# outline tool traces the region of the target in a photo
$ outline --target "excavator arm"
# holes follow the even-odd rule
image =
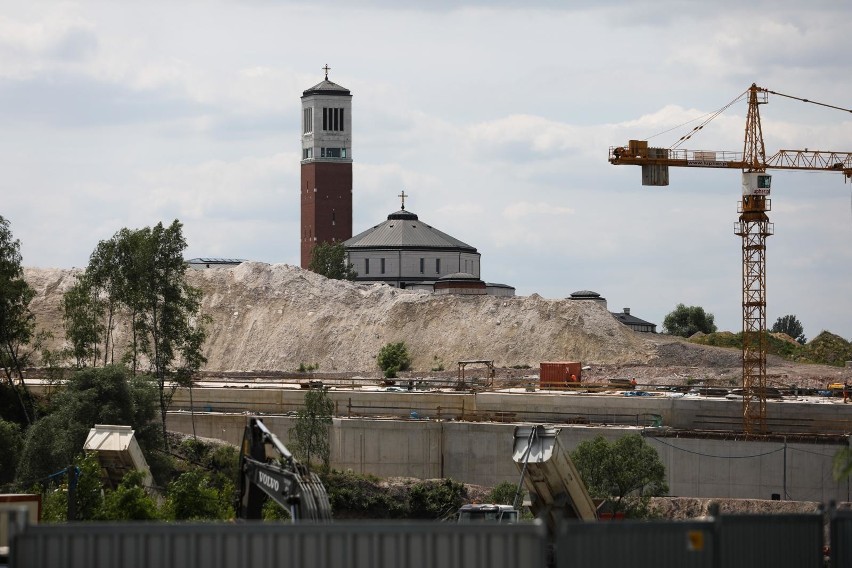
[[[256,417],[251,417],[247,423],[242,444],[240,466],[242,472],[239,508],[239,517],[245,519],[261,519],[263,503],[270,498],[289,511],[293,522],[310,521],[327,521],[331,519],[331,509],[326,491],[319,477],[298,461],[277,437]]]

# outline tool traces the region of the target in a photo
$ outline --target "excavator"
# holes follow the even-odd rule
[[[261,519],[263,504],[270,498],[288,511],[293,522],[327,522],[331,520],[331,508],[326,490],[319,477],[305,465],[298,462],[289,450],[264,424],[259,417],[250,417],[247,423],[241,448],[240,467],[242,473],[238,517],[244,519]]]

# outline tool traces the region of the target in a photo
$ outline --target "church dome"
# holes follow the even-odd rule
[[[442,277],[438,280],[471,280],[478,281],[479,279],[475,276],[469,273],[465,272],[457,272],[459,273],[448,274]]]
[[[380,247],[381,248],[455,250],[472,253],[477,253],[476,248],[453,237],[421,221],[415,213],[402,209],[388,215],[386,221],[348,239],[343,243],[345,248],[349,250]]]

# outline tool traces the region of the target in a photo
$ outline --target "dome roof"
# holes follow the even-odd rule
[[[431,249],[449,249],[477,253],[476,248],[461,241],[421,221],[415,213],[402,209],[388,215],[386,221],[352,237],[343,243],[346,249],[369,248]]]
[[[592,291],[586,290],[582,290],[580,291],[576,291],[570,294],[570,298],[575,299],[585,299],[600,298],[600,294]]]
[[[439,280],[468,280],[479,281],[479,278],[469,273],[463,272],[458,272],[442,276]]]

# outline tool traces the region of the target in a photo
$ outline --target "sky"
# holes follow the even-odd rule
[[[741,183],[739,171],[672,167],[669,187],[642,187],[639,167],[609,165],[608,150],[632,139],[649,139],[652,146],[670,147],[702,117],[727,105],[754,83],[769,90],[852,109],[851,3],[834,0],[700,3],[684,0],[400,2],[351,0],[316,3],[264,0],[190,2],[19,2],[0,0],[0,214],[10,222],[26,267],[84,267],[96,245],[122,229],[183,222],[187,257],[233,257],[272,263],[299,264],[300,95],[321,80],[327,63],[330,79],[352,91],[354,234],[379,223],[400,206],[397,196],[404,189],[407,207],[425,222],[478,248],[483,280],[514,285],[518,294],[562,299],[579,290],[593,290],[605,297],[612,312],[629,306],[633,315],[657,324],[680,303],[700,306],[714,315],[719,330],[741,330],[741,239],[734,234]],[[771,219],[775,234],[767,241],[767,321],[796,314],[810,340],[824,329],[852,339],[852,186],[837,172],[773,172]],[[852,152],[852,114],[772,95],[760,109],[767,154],[783,148]],[[688,141],[687,149],[743,151],[746,102],[737,102]]]

